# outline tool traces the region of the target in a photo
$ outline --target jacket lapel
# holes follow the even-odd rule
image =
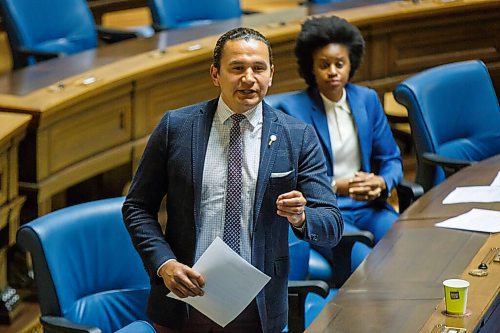
[[[351,109],[355,125],[357,129],[359,145],[360,145],[360,152],[362,165],[361,166],[363,170],[369,170],[368,165],[369,167],[370,162],[367,158],[367,154],[363,153],[368,151],[367,145],[371,143],[370,134],[370,129],[368,125],[367,112],[365,104],[361,102],[362,100],[361,96],[357,93],[351,84],[347,84],[346,87],[347,97],[347,101]]]
[[[277,122],[278,119],[276,114],[272,108],[263,101],[263,122],[261,144],[259,169],[257,181],[255,199],[254,228],[255,230],[257,218],[259,215],[265,191],[267,187],[272,168],[275,161],[280,140],[285,139],[283,133],[283,126]],[[276,141],[269,144],[271,135],[276,135]]]
[[[217,107],[218,98],[210,101],[202,107],[193,119],[192,128],[192,142],[191,146],[193,174],[192,181],[193,179],[194,197],[194,215],[197,228],[199,228],[200,218],[201,193],[203,173],[205,158],[211,129],[214,115]]]
[[[331,143],[329,135],[328,122],[325,109],[324,108],[323,101],[319,92],[316,88],[311,88],[307,91],[313,103],[311,113],[312,122],[315,128],[319,138],[323,145],[326,149],[325,154],[327,159],[327,163],[333,168],[333,163],[334,157],[332,152]]]

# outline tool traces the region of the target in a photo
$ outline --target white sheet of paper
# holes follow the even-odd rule
[[[483,202],[487,203],[492,202],[500,202],[500,186],[470,186],[466,187],[458,187],[454,190],[443,200],[443,204],[465,203],[472,202]]]
[[[500,171],[499,171],[496,177],[493,181],[490,186],[500,186]]]
[[[218,237],[217,237],[194,265],[193,268],[204,276],[205,280],[204,295],[200,297],[189,297],[181,299],[171,292],[166,296],[186,302],[215,322],[221,326],[224,327],[238,316],[251,302],[265,285],[269,282],[271,278],[254,267],[242,258],[230,248]]]
[[[487,210],[474,208],[468,212],[458,216],[451,218],[439,223],[434,224],[438,227],[467,230],[494,233],[500,232],[500,211]]]

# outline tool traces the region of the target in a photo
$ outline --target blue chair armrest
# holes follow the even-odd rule
[[[396,188],[399,204],[399,213],[403,212],[415,201],[422,196],[424,192],[424,188],[419,184],[410,181],[403,178]]]
[[[323,298],[326,298],[329,294],[330,288],[326,282],[318,280],[306,280],[304,281],[288,281],[288,299],[289,303],[288,322],[288,333],[294,333],[303,332],[305,328],[305,304],[307,295],[312,292],[319,295]]]
[[[351,269],[352,249],[355,243],[358,242],[362,243],[370,247],[374,247],[374,237],[372,233],[368,231],[361,230],[354,232],[347,232],[343,234],[341,240],[337,246],[332,249],[332,265],[334,274],[332,287],[339,288],[341,287],[351,274]]]
[[[43,51],[38,50],[24,47],[19,47],[18,49],[17,47],[17,52],[22,56],[26,58],[30,57],[30,56],[34,57],[37,61],[41,61],[59,57],[63,55],[63,53],[62,53]]]
[[[356,242],[360,242],[368,246],[373,247],[374,245],[374,236],[371,232],[363,230],[358,230],[360,231],[352,232],[346,232],[342,235],[342,239],[341,242],[336,247],[350,246],[352,249],[352,245]]]
[[[469,166],[475,163],[474,161],[463,160],[450,158],[436,154],[428,152],[424,152],[422,155],[423,161],[424,163],[435,166],[442,167],[446,175],[449,176],[454,173],[465,167]]]
[[[106,28],[101,26],[97,26],[96,28],[99,39],[107,43],[113,43],[125,40],[134,38],[141,37],[139,33],[132,31],[123,30],[110,28]]]

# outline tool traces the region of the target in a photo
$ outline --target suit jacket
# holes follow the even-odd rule
[[[353,84],[347,84],[345,88],[347,95],[347,102],[350,107],[358,135],[361,159],[361,169],[366,172],[372,172],[383,177],[387,186],[387,193],[391,193],[392,189],[401,181],[403,174],[400,151],[394,139],[378,96],[374,90]],[[294,117],[314,126],[320,140],[326,160],[327,173],[332,178],[334,173],[333,167],[334,157],[331,146],[327,117],[322,98],[317,88],[311,87],[306,90],[288,95],[277,103],[275,107]],[[353,208],[369,204],[369,202],[360,202],[344,196],[338,196],[339,206],[343,208]]]
[[[161,278],[157,276],[157,270],[162,263],[173,258],[189,266],[193,265],[197,235],[200,229],[200,209],[201,187],[206,150],[217,103],[217,99],[166,113],[150,137],[123,207],[124,220],[134,243],[143,260],[151,279],[151,289],[148,312],[154,322],[172,328],[180,327],[189,314],[186,303],[164,297],[169,292]],[[287,278],[289,269],[288,246],[288,232],[289,224],[286,219],[276,214],[276,200],[278,195],[296,189],[301,191],[307,200],[306,215],[306,233],[297,235],[312,244],[334,246],[339,240],[343,230],[343,222],[327,177],[324,159],[314,128],[271,108],[264,102],[261,152],[254,206],[252,249],[252,264],[272,278],[256,298],[258,308],[264,332],[280,332],[286,323],[287,313]],[[168,221],[164,234],[156,220],[161,200],[167,194],[167,209]],[[275,135],[278,139],[269,145],[270,135]]]

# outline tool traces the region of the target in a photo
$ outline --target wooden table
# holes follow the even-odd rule
[[[161,33],[147,39],[131,40],[59,59],[50,60],[0,77],[0,111],[31,114],[32,118],[26,138],[21,145],[20,181],[21,191],[28,198],[22,216],[25,222],[65,205],[64,196],[67,189],[100,175],[112,173],[109,178],[122,185],[129,180],[146,143],[149,134],[165,111],[215,97],[219,92],[213,86],[208,74],[214,44],[220,34],[237,26],[255,27],[269,38],[273,46],[274,62],[276,70],[271,93],[301,89],[305,85],[298,75],[293,49],[301,21],[310,14],[333,13],[346,18],[358,26],[365,37],[367,46],[363,63],[353,81],[373,87],[382,95],[407,76],[428,67],[448,62],[479,58],[485,61],[495,82],[500,86],[500,55],[498,45],[500,38],[500,0],[467,0],[444,3],[429,1],[420,3],[350,0],[344,3],[295,8],[262,14],[249,15],[203,27]],[[96,192],[97,196],[110,187],[105,183]]]
[[[5,113],[0,112],[0,297],[0,323],[10,323],[18,312],[20,303],[16,291],[8,286],[7,279],[7,249],[15,243],[16,234],[20,221],[20,211],[25,199],[25,198],[19,195],[18,186],[18,145],[24,136],[31,117],[28,115]]]
[[[395,226],[377,245],[374,250],[352,275],[329,305],[323,310],[306,332],[399,332],[430,332],[439,324],[455,327],[464,327],[469,332],[476,332],[486,321],[490,327],[483,332],[498,332],[500,325],[500,263],[492,263],[488,269],[489,274],[485,277],[475,277],[468,274],[470,270],[476,268],[492,247],[500,247],[500,234],[490,234],[434,227],[434,223],[465,212],[473,207],[477,207],[500,210],[500,203],[485,204],[467,204],[441,205],[442,199],[457,186],[466,185],[489,185],[500,170],[500,155],[461,171],[427,193],[412,206],[398,221]],[[471,315],[463,318],[454,318],[443,315],[444,305],[442,281],[449,278],[463,278],[470,282],[468,305]]]

